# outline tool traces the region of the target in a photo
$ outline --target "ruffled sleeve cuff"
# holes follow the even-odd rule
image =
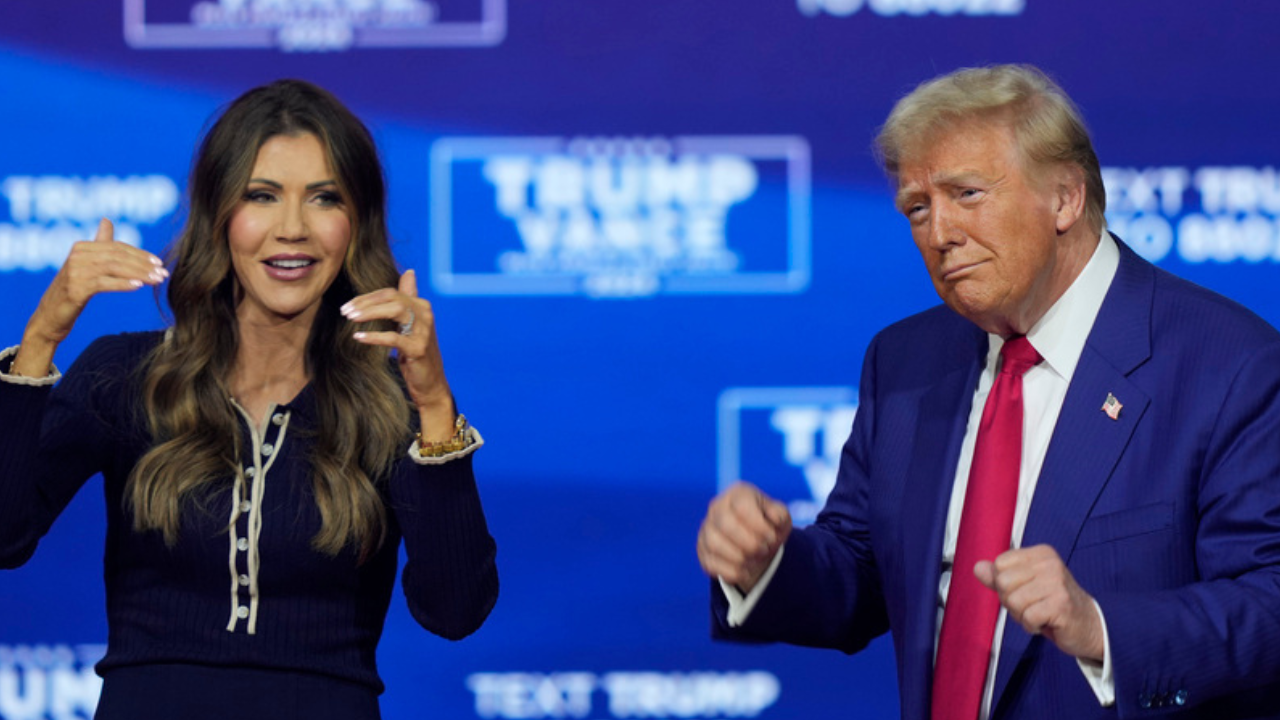
[[[465,437],[470,441],[463,449],[440,456],[422,456],[416,439],[410,447],[408,453],[410,458],[416,463],[422,465],[439,465],[468,456],[484,445],[484,439],[474,426],[468,426]]]
[[[49,375],[42,378],[33,378],[19,375],[11,374],[10,368],[20,346],[15,345],[0,351],[0,382],[21,385],[38,387],[55,385],[61,378],[62,374],[55,366],[51,366]]]

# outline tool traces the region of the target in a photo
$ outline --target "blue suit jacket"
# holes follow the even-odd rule
[[[1155,268],[1122,244],[1119,268],[1082,353],[1049,446],[1026,525],[1022,547],[1048,543],[1061,555],[1081,586],[1098,600],[1107,621],[1117,692],[1116,707],[1101,708],[1075,662],[1043,637],[1029,635],[1013,622],[1006,625],[994,691],[992,718],[1195,717],[1199,718],[1280,717],[1280,334],[1243,307]],[[987,334],[944,306],[899,322],[878,334],[868,349],[861,381],[859,410],[843,455],[837,484],[815,525],[792,533],[776,575],[742,628],[727,627],[723,595],[713,590],[713,631],[723,638],[784,641],[854,652],[885,631],[893,632],[904,720],[928,719],[944,523],[972,396],[986,358]],[[1109,392],[1124,405],[1115,421],[1100,409]]]

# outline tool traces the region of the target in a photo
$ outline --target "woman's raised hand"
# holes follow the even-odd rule
[[[430,303],[418,296],[415,271],[407,270],[400,278],[397,289],[386,288],[356,297],[341,308],[343,315],[353,321],[392,320],[400,325],[400,331],[361,331],[354,334],[355,340],[368,344],[388,347],[396,349],[401,372],[409,392],[420,413],[424,438],[428,441],[444,441],[454,434],[454,409],[450,390],[445,375]]]
[[[127,291],[161,283],[168,275],[160,258],[151,253],[113,239],[113,225],[105,218],[100,221],[94,240],[75,243],[63,265],[42,297],[37,308],[28,321],[19,351],[11,368],[11,373],[31,377],[42,377],[48,374],[56,348],[68,335],[90,299],[99,293]]]

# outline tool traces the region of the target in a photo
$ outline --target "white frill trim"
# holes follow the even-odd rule
[[[409,449],[409,457],[416,463],[422,465],[439,465],[468,456],[484,445],[484,440],[478,430],[473,426],[469,426],[467,430],[467,437],[470,441],[469,445],[461,450],[436,457],[421,456],[418,443],[416,439]]]
[[[12,374],[0,371],[0,382],[6,382],[12,384],[39,387],[55,385],[63,376],[56,366],[51,366],[50,374],[42,378],[34,378]],[[15,345],[0,352],[0,368],[8,365],[16,354],[20,346]]]

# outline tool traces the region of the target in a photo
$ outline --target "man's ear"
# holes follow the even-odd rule
[[[1078,167],[1066,166],[1055,171],[1054,186],[1054,195],[1055,226],[1058,234],[1065,234],[1083,218],[1085,213],[1086,188],[1083,170]]]

